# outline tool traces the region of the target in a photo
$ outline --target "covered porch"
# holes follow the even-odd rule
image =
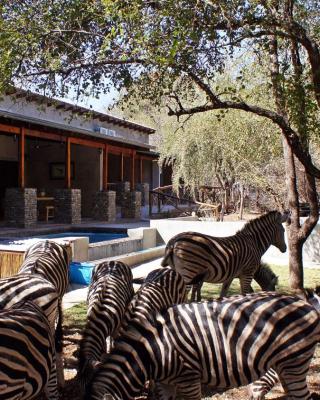
[[[146,154],[145,149],[136,145],[129,145],[125,143],[116,143],[109,139],[84,137],[73,132],[50,129],[44,127],[2,120],[0,122],[0,172],[1,176],[0,191],[0,220],[2,226],[30,227],[38,224],[51,223],[79,224],[83,218],[111,222],[121,218],[132,218],[139,219],[141,208],[147,205],[149,188],[153,186],[153,170],[157,157],[155,153]]]

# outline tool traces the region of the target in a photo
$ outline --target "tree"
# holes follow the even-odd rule
[[[32,1],[24,0],[19,3],[3,0],[0,43],[3,53],[1,62],[2,86],[7,82],[35,85],[42,90],[65,93],[70,85],[77,85],[79,95],[91,91],[97,94],[113,82],[118,88],[125,87],[129,96],[138,86],[140,96],[151,99],[160,105],[164,95],[168,100],[168,114],[179,118],[214,110],[240,110],[266,118],[278,126],[283,138],[287,171],[288,206],[291,212],[290,239],[290,264],[293,288],[301,287],[303,283],[301,250],[303,244],[318,220],[318,205],[314,179],[320,177],[320,172],[312,159],[309,149],[309,135],[319,133],[311,128],[311,116],[316,115],[317,122],[320,103],[320,69],[319,26],[320,4],[314,0],[249,0],[232,0],[227,2],[219,0],[169,0],[147,1],[108,0],[88,2],[57,0]],[[224,72],[227,66],[227,60],[249,48],[266,58],[270,54],[270,86],[273,90],[275,106],[270,108],[258,102],[250,103],[238,96],[237,85],[232,84],[227,91],[220,91],[216,84],[216,75]],[[301,228],[299,223],[296,159],[302,164],[306,175],[307,189],[311,212],[309,217]],[[101,76],[108,76],[109,80],[103,80]],[[237,77],[241,80],[241,69]]]

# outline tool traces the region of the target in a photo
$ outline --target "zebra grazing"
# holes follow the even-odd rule
[[[270,245],[277,246],[282,253],[286,251],[283,223],[287,218],[287,214],[282,215],[279,211],[272,211],[245,224],[243,228],[234,235],[227,237],[214,237],[195,232],[188,232],[179,234],[170,239],[166,247],[164,259],[160,265],[165,266],[170,266],[183,276],[187,285],[194,284],[200,284],[200,289],[203,282],[222,283],[221,297],[225,296],[231,283],[234,278],[240,278],[241,294],[250,293],[250,285],[255,272],[259,266],[261,258]],[[198,289],[199,296],[197,300],[200,301],[200,293]],[[195,290],[192,295],[195,296]],[[192,301],[196,300],[192,297]]]
[[[78,377],[81,385],[84,389],[90,379],[97,363],[99,363],[102,356],[107,351],[106,342],[107,338],[115,335],[124,315],[126,308],[134,293],[133,289],[131,269],[125,264],[119,261],[113,261],[100,264],[94,268],[92,276],[92,281],[89,287],[87,300],[88,306],[87,317],[87,321],[80,344],[79,357],[79,370]]]
[[[45,279],[55,287],[59,297],[57,316],[58,316],[55,336],[57,356],[57,363],[58,381],[60,386],[64,386],[63,367],[63,358],[62,354],[63,348],[63,342],[62,321],[63,317],[62,308],[62,298],[66,291],[69,283],[69,268],[70,258],[66,246],[57,243],[53,241],[46,240],[37,242],[35,244],[28,248],[24,255],[24,260],[19,270],[18,274],[30,274],[39,276]]]
[[[156,315],[154,321],[132,321],[126,332],[117,342],[112,351],[96,371],[86,394],[86,400],[111,399],[131,400],[140,393],[145,381],[152,379],[162,383],[157,388],[158,400],[175,400],[178,393],[183,400],[201,400],[201,385],[209,387],[217,393],[254,382],[271,368],[276,371],[284,387],[292,399],[311,399],[306,380],[309,364],[317,344],[320,340],[320,297],[314,294],[310,304],[296,296],[264,292],[237,296],[209,302],[184,304],[169,308],[166,312]]]
[[[27,399],[35,399],[45,388],[49,400],[58,400],[55,354],[55,346],[51,328],[47,320],[40,307],[31,302],[24,302],[16,304],[9,309],[0,311],[0,395],[1,399],[11,400],[16,399],[22,400]]]
[[[132,320],[137,320],[153,318],[153,313],[158,312],[165,311],[171,306],[185,302],[187,298],[187,293],[186,286],[182,277],[179,273],[170,268],[160,268],[150,272],[144,280],[142,285],[129,304],[125,313],[119,332],[118,336],[125,332],[128,326]],[[136,283],[140,280],[134,279],[133,282]]]

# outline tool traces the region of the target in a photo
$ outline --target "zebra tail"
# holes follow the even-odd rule
[[[60,299],[58,302],[58,316],[56,328],[55,333],[55,343],[56,351],[57,353],[61,353],[63,349],[63,333],[62,324],[63,318],[62,303]]]
[[[175,242],[174,238],[173,240],[171,239],[167,244],[165,250],[165,254],[163,259],[161,262],[161,266],[164,267],[169,266],[172,268],[174,268],[173,258],[174,246]]]
[[[170,247],[167,246],[166,248],[164,257],[161,262],[161,266],[163,267],[170,266],[170,267],[174,268],[173,259],[173,247],[170,246]]]

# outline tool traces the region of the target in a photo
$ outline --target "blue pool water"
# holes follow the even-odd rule
[[[89,243],[94,243],[106,241],[123,238],[128,237],[128,235],[124,233],[106,232],[75,232],[69,231],[71,232],[66,232],[39,236],[39,238],[61,238],[70,236],[75,237],[88,237],[89,239]]]

